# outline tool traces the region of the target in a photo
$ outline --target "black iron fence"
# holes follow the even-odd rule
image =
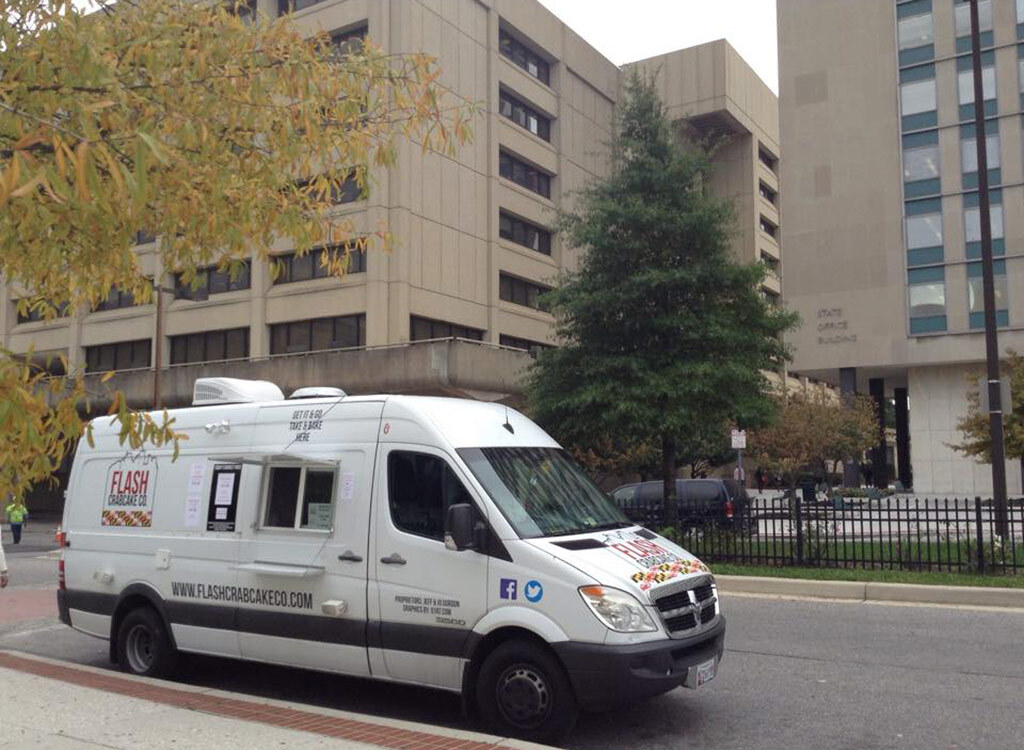
[[[1024,500],[1011,499],[1005,532],[1000,535],[992,502],[981,498],[933,499],[894,496],[879,498],[828,498],[813,502],[781,497],[751,499],[744,505],[680,505],[675,527],[665,528],[663,508],[632,504],[624,509],[631,518],[661,531],[706,562],[728,562],[762,565],[965,572],[1024,573]]]

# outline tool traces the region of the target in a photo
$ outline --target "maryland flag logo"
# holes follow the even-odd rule
[[[641,590],[648,590],[653,585],[662,583],[678,576],[701,572],[710,572],[708,567],[703,563],[695,558],[688,560],[679,560],[669,563],[664,563],[653,566],[646,571],[638,572],[632,575],[631,579],[638,584]]]
[[[144,511],[104,510],[102,514],[102,526],[151,527],[152,517],[152,511]]]

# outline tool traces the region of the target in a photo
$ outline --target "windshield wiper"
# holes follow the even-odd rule
[[[581,531],[581,533],[587,531],[593,531],[606,530],[631,527],[637,525],[633,523],[624,521],[616,521],[589,527]]]

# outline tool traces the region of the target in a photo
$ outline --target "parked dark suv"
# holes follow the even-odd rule
[[[738,482],[732,479],[676,479],[678,516],[680,526],[695,526],[713,523],[722,526],[747,526],[749,519],[749,499],[745,488]],[[651,526],[661,526],[665,524],[663,483],[659,480],[624,485],[614,490],[612,496],[616,503],[632,521]]]

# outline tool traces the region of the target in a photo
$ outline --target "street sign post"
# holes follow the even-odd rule
[[[733,429],[731,432],[731,446],[733,450],[737,450],[738,454],[736,475],[734,478],[745,486],[745,474],[743,468],[743,452],[746,447],[746,432],[743,430]]]

